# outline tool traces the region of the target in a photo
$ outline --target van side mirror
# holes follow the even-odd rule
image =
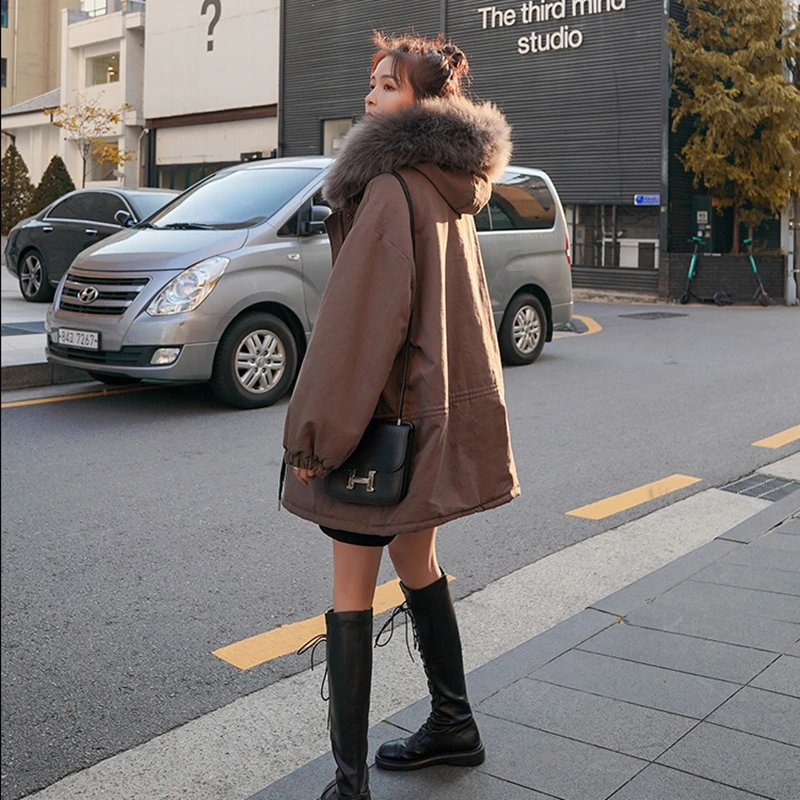
[[[114,218],[117,223],[118,224],[123,227],[130,227],[134,225],[135,221],[132,215],[127,211],[127,210],[121,209],[114,213]]]
[[[326,206],[318,206],[316,205],[311,207],[310,212],[309,219],[301,224],[301,235],[308,236],[327,233],[324,222],[332,213],[330,208]]]

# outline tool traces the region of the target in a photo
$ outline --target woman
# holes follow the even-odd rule
[[[474,104],[464,97],[462,85],[468,71],[467,59],[457,47],[413,36],[390,40],[377,34],[365,119],[351,130],[324,184],[325,197],[337,211],[326,221],[335,264],[287,414],[284,437],[285,461],[290,467],[283,503],[288,510],[315,523],[334,541],[333,609],[326,616],[332,750],[337,764],[336,779],[323,791],[322,800],[370,798],[366,755],[372,656],[372,602],[383,549],[387,545],[413,620],[432,696],[432,714],[413,736],[381,745],[377,757],[378,767],[405,771],[439,763],[470,765],[482,763],[485,753],[467,698],[459,633],[446,578],[437,561],[435,539],[438,524],[507,503],[520,494],[509,439],[499,352],[473,217],[490,199],[491,181],[501,176],[511,154],[510,130],[502,114],[491,104]],[[322,478],[349,458],[372,418],[397,417],[409,320],[411,355],[402,417],[414,424],[410,483],[405,498],[392,506],[370,506],[338,501],[327,496]],[[416,227],[412,238],[410,210],[403,187],[393,171],[401,175],[409,190]]]

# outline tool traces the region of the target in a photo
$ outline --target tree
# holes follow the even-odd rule
[[[795,23],[797,13],[791,0],[760,0],[751,3],[740,0],[682,0],[687,13],[687,25],[684,31],[671,19],[668,40],[674,54],[674,87],[677,101],[672,126],[674,132],[685,117],[694,121],[694,130],[680,155],[681,161],[695,176],[695,185],[704,186],[719,198],[719,210],[733,206],[734,233],[733,250],[739,252],[739,223],[744,222],[752,229],[766,218],[780,213],[792,195],[800,190],[800,88],[791,84],[790,72],[797,63],[800,50],[800,34]]]
[[[7,149],[3,157],[0,167],[0,231],[3,235],[7,235],[13,226],[24,217],[33,192],[33,186],[30,180],[28,169],[16,146],[12,142]]]
[[[32,216],[38,213],[47,206],[65,194],[74,190],[75,186],[62,159],[57,155],[52,158],[37,187],[28,206],[27,215]]]
[[[62,129],[67,139],[75,143],[81,156],[83,165],[82,176],[82,187],[85,186],[91,155],[99,163],[112,163],[119,166],[136,158],[136,152],[132,150],[120,150],[116,144],[108,142],[105,137],[115,133],[125,111],[132,109],[130,105],[124,104],[114,111],[101,106],[98,98],[90,98],[83,95],[77,95],[75,102],[63,104],[53,109],[44,109],[44,113],[50,116],[52,124]]]

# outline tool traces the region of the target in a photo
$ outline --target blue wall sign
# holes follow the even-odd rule
[[[634,197],[634,206],[656,206],[660,205],[660,194],[636,194]]]

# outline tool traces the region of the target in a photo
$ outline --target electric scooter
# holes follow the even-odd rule
[[[742,241],[748,246],[748,254],[751,267],[756,278],[756,290],[754,296],[754,301],[765,307],[769,306],[771,302],[770,298],[764,288],[763,283],[758,272],[752,250],[753,246],[753,239],[749,238]]]
[[[680,304],[688,304],[692,296],[698,301],[704,303],[710,303],[712,302],[718,306],[730,305],[732,302],[731,294],[721,291],[716,293],[710,298],[701,298],[692,289],[691,284],[696,272],[699,246],[704,242],[703,237],[695,236],[690,240],[694,242],[694,247],[685,289],[679,300]]]

